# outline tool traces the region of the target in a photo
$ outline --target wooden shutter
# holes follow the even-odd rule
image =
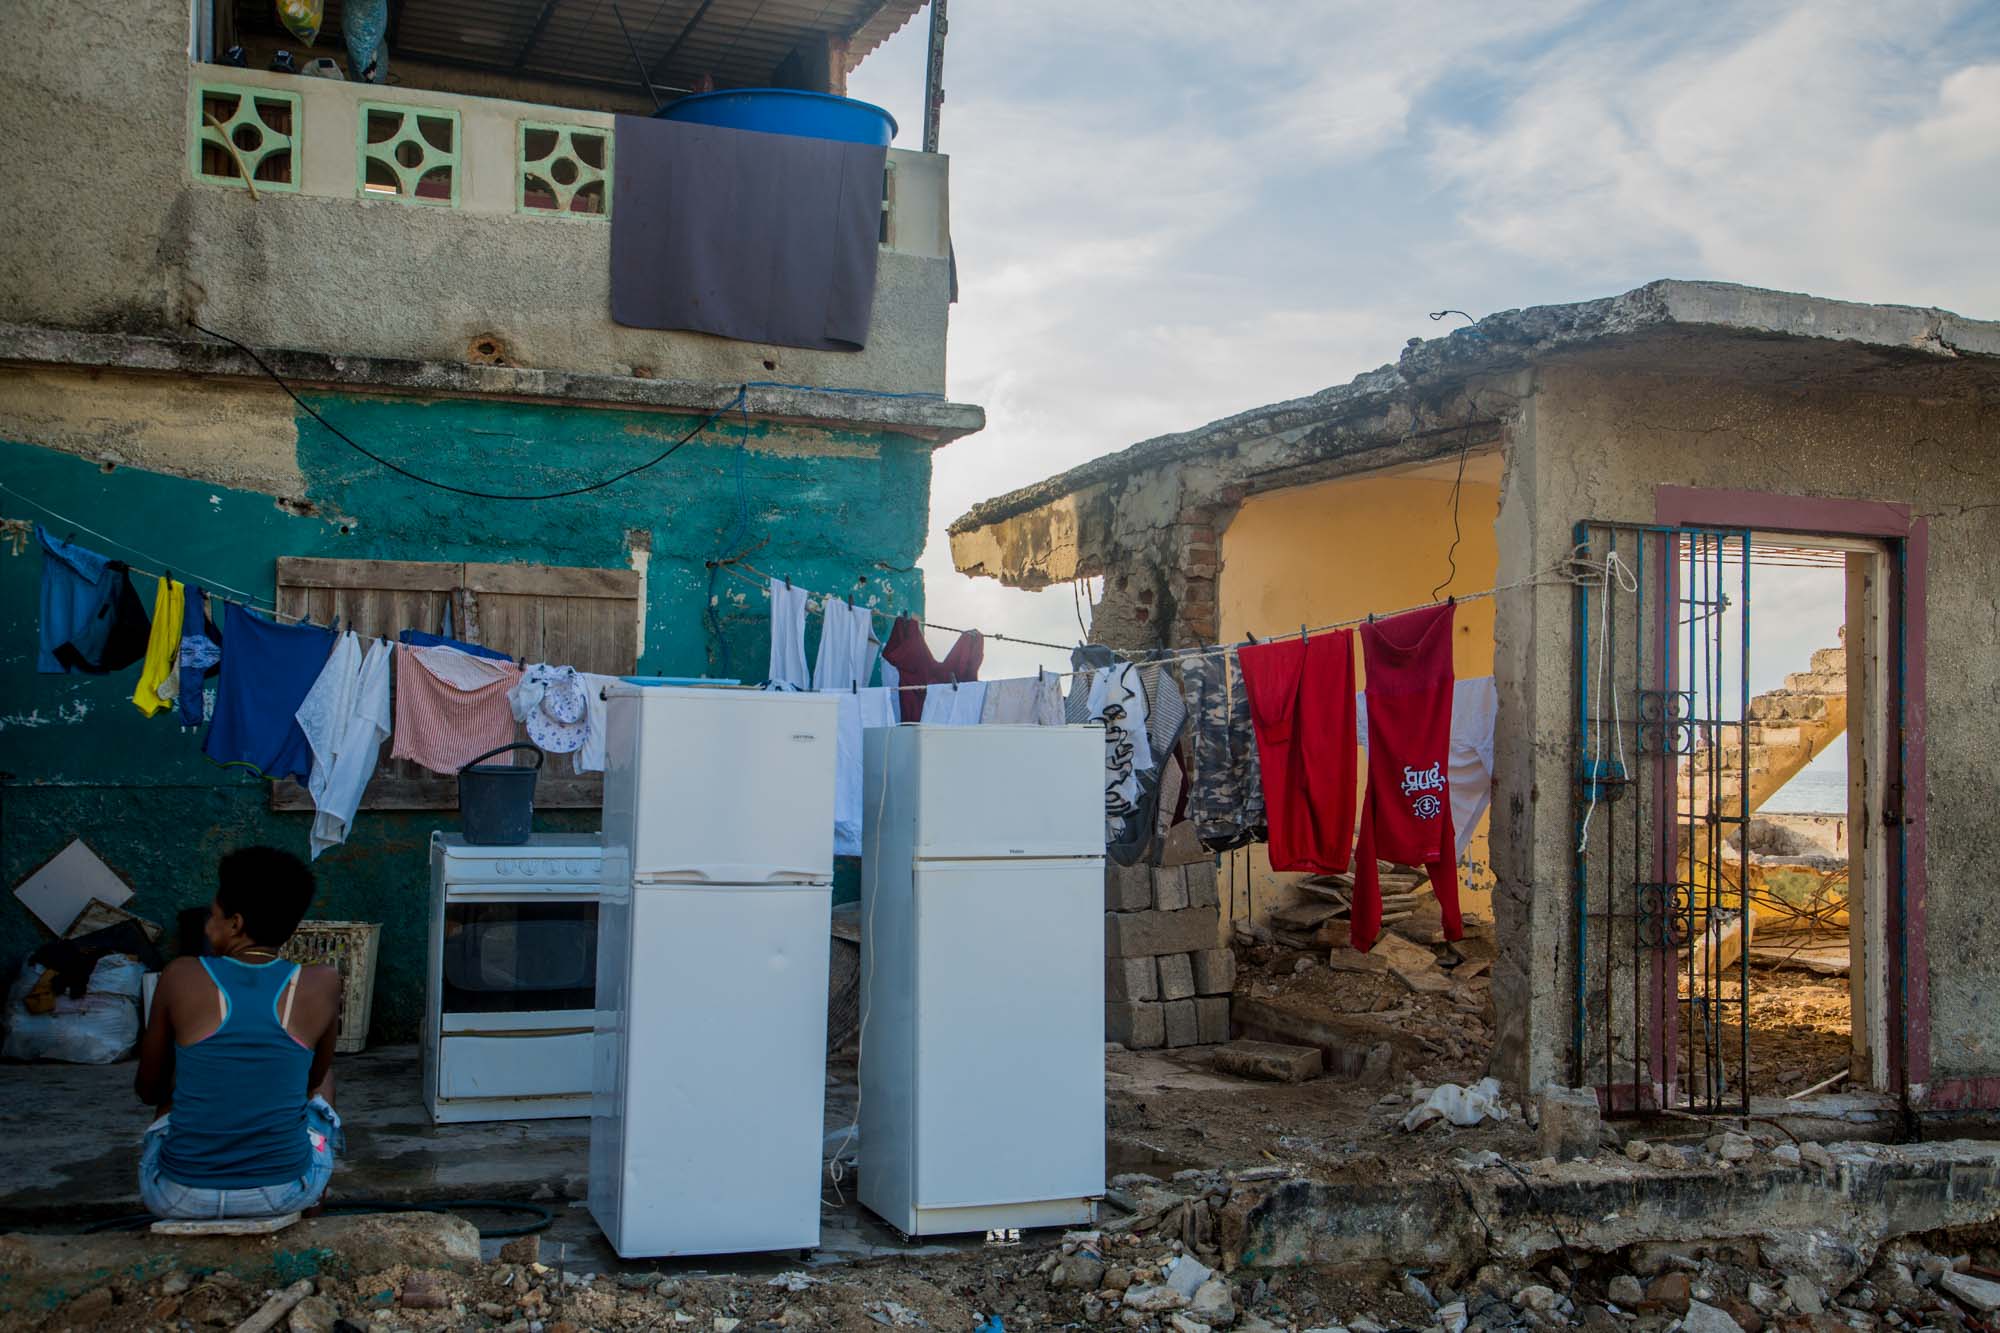
[[[282,558],[277,563],[277,605],[281,613],[353,630],[364,637],[396,638],[404,628],[441,634],[446,607],[451,607],[453,636],[528,662],[575,666],[580,671],[617,675],[635,672],[643,594],[642,580],[635,571],[514,564]],[[363,798],[362,809],[456,809],[456,778],[390,758],[388,743]],[[541,808],[588,808],[602,805],[601,774],[575,775],[570,756],[550,755],[543,765],[534,800]],[[274,783],[271,807],[281,810],[311,810],[312,799],[299,783]]]

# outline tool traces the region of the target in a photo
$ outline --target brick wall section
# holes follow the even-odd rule
[[[1235,959],[1230,949],[1214,947],[1220,919],[1215,862],[1205,861],[1186,866],[1106,868],[1106,1038],[1134,1049],[1219,1043],[1229,1041],[1229,997],[1235,983]]]

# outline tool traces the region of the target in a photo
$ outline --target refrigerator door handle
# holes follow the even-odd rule
[[[712,863],[697,867],[652,866],[632,877],[641,883],[771,884],[819,885],[828,882],[829,876],[826,870],[792,869],[779,869],[758,865],[721,865]]]

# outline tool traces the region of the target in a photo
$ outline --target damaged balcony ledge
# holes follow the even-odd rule
[[[731,404],[738,386],[733,383],[535,369],[511,366],[336,355],[260,347],[256,353],[295,389],[333,389],[447,397],[487,397],[531,402],[553,400],[576,406],[707,414]],[[0,364],[269,381],[249,355],[222,343],[0,324]],[[931,396],[798,386],[747,388],[747,413],[760,420],[837,429],[888,430],[941,445],[984,428],[984,409]]]

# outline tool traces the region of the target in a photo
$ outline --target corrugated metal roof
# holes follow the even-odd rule
[[[637,88],[634,48],[653,82],[662,88],[687,89],[705,75],[724,87],[768,84],[778,65],[796,48],[823,35],[847,39],[850,70],[921,10],[926,0],[618,0],[631,43],[621,31],[611,0],[484,0],[472,6],[462,0],[401,0],[391,28],[391,70],[397,57],[576,83]],[[236,0],[238,29],[253,34],[277,31],[271,0]],[[340,0],[328,0],[319,46],[339,46]]]

